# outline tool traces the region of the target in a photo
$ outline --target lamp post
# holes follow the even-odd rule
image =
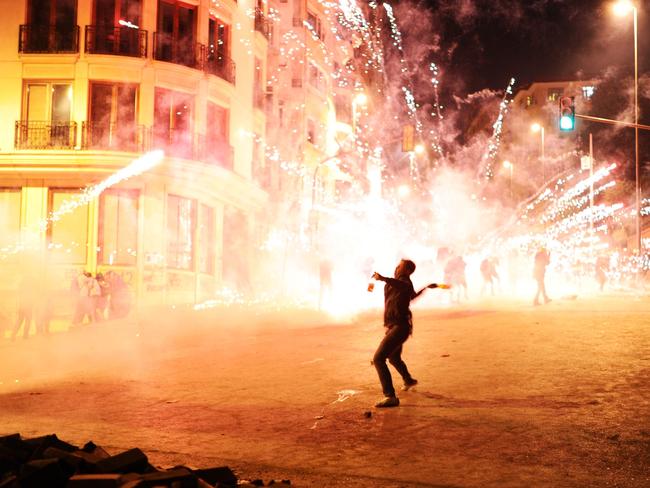
[[[633,16],[634,44],[634,83],[635,141],[635,192],[636,206],[635,210],[636,220],[636,242],[638,253],[641,254],[640,215],[640,183],[639,160],[638,129],[638,117],[639,113],[638,96],[638,21],[637,23],[638,12],[636,6],[629,0],[619,0],[614,6],[614,12],[619,16],[624,16],[632,12]]]
[[[541,157],[543,177],[543,182],[545,186],[546,181],[545,160],[545,130],[544,126],[538,123],[533,123],[531,126],[531,131],[535,133],[540,132],[541,134]]]
[[[511,203],[514,203],[513,186],[513,171],[514,167],[513,163],[507,160],[506,160],[504,161],[503,162],[503,167],[509,170],[509,179],[510,197]]]
[[[357,124],[357,105],[366,105],[367,101],[367,96],[364,92],[360,92],[352,99],[352,130],[353,134],[356,134]]]

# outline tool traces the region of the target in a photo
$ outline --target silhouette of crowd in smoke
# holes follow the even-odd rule
[[[83,325],[123,318],[127,316],[131,308],[131,294],[127,285],[119,274],[113,271],[93,275],[86,271],[80,271],[71,281],[69,288],[70,300],[72,305],[71,318],[71,327],[79,327]],[[54,316],[55,303],[58,297],[48,282],[46,277],[41,276],[33,270],[26,269],[21,275],[17,291],[17,314],[11,334],[11,340],[15,340],[21,331],[24,339],[28,338],[33,327],[37,335],[46,335],[50,333],[50,325]]]

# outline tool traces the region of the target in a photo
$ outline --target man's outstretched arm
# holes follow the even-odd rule
[[[385,277],[376,272],[371,276],[378,281],[383,281],[392,286],[401,290],[408,290],[412,285],[409,283],[395,278]]]

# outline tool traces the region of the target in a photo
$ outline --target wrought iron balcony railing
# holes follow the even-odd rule
[[[137,57],[147,57],[148,40],[147,31],[123,26],[114,27],[112,26],[88,25],[85,29],[85,52],[92,54],[107,54]]]
[[[154,46],[154,59],[173,63],[197,69],[203,69],[205,56],[205,46],[202,44],[188,41],[174,37],[164,33],[155,32],[153,36]]]
[[[81,147],[85,150],[92,149],[129,152],[144,152],[150,149],[150,142],[149,129],[142,125],[118,123],[104,123],[89,121],[82,122],[82,136]]]
[[[15,123],[15,149],[71,149],[75,148],[77,127],[76,122],[36,121],[26,121],[22,120]]]
[[[236,76],[236,67],[235,63],[231,58],[224,56],[219,56],[215,54],[208,54],[205,65],[205,70],[209,73],[215,75],[232,84],[235,84]]]
[[[35,54],[42,53],[48,54],[61,53],[77,53],[79,50],[79,26],[75,26],[65,29],[55,25],[38,25],[22,24],[19,29],[19,53]]]
[[[254,19],[254,27],[256,31],[261,33],[264,37],[269,38],[271,33],[270,24],[268,20],[261,9],[256,9]]]

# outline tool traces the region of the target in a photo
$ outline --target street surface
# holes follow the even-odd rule
[[[19,432],[27,437],[55,432],[64,440],[81,444],[91,439],[111,452],[140,446],[156,465],[210,466],[227,464],[245,479],[291,479],[293,486],[312,487],[650,487],[650,299],[631,295],[607,295],[597,298],[559,299],[539,308],[523,302],[482,302],[462,307],[414,310],[415,332],[405,346],[404,357],[419,385],[415,390],[400,394],[401,407],[379,411],[371,406],[382,397],[371,357],[383,333],[378,312],[340,323],[308,311],[257,312],[232,309],[201,311],[165,310],[153,316],[121,324],[100,324],[44,338],[0,342],[0,434]]]

